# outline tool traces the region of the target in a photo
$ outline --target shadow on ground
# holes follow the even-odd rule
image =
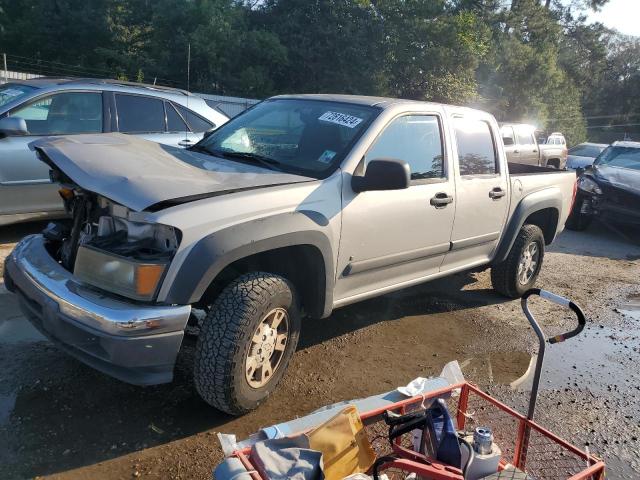
[[[594,221],[587,230],[581,232],[565,230],[549,248],[550,251],[586,256],[608,258],[614,260],[640,260],[640,228],[623,227]]]

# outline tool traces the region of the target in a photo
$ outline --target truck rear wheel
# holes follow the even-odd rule
[[[502,262],[492,267],[491,274],[492,285],[496,291],[510,298],[518,298],[527,290],[534,286],[541,268],[544,256],[545,243],[543,233],[537,225],[526,224],[521,229],[506,259]]]
[[[283,376],[298,343],[301,321],[297,295],[292,284],[282,277],[264,272],[255,272],[241,276],[224,289],[210,308],[202,325],[196,348],[194,371],[194,380],[197,391],[206,402],[220,410],[233,415],[239,415],[256,408],[275,388]]]

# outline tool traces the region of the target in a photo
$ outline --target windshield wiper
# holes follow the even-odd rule
[[[199,147],[211,155],[218,156],[229,159],[235,159],[243,161],[247,161],[253,163],[257,163],[270,169],[274,169],[278,171],[282,171],[280,165],[283,165],[279,161],[256,153],[219,150],[208,150],[202,147]]]
[[[206,154],[211,155],[212,155],[211,151],[210,151],[205,147],[201,145],[197,142],[196,144],[186,148],[186,150],[188,150]]]

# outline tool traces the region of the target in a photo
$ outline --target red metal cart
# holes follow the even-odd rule
[[[533,421],[538,390],[546,343],[559,343],[580,333],[585,325],[585,318],[579,307],[567,299],[539,289],[531,289],[522,297],[522,307],[539,339],[540,343],[528,412],[526,417],[467,382],[460,383],[436,390],[424,395],[406,399],[379,409],[365,412],[360,415],[371,443],[377,455],[376,471],[384,471],[391,479],[402,478],[410,472],[417,474],[419,478],[429,478],[435,480],[464,480],[462,470],[438,462],[412,450],[406,438],[388,442],[387,427],[382,416],[387,410],[403,414],[417,409],[431,399],[444,398],[458,430],[472,431],[477,426],[490,426],[493,431],[494,439],[502,452],[500,463],[501,470],[512,466],[527,474],[527,478],[538,480],[548,479],[601,480],[605,479],[605,463],[600,459],[562,439]],[[579,320],[577,328],[565,334],[547,339],[528,307],[528,300],[534,294],[573,310]],[[235,456],[242,462],[254,480],[262,479],[249,460],[249,449],[233,452]]]

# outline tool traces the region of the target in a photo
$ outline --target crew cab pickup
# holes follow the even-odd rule
[[[42,234],[25,237],[6,260],[5,281],[7,288],[18,295],[29,320],[74,357],[114,377],[135,384],[169,383],[186,330],[198,334],[194,358],[194,377],[197,390],[208,403],[226,412],[240,414],[256,407],[278,384],[294,352],[305,317],[325,318],[338,307],[464,270],[490,267],[494,289],[513,299],[535,284],[546,248],[563,228],[574,197],[575,173],[507,163],[498,125],[492,115],[472,109],[415,101],[339,95],[301,95],[272,97],[226,123],[187,151],[119,133],[42,139],[30,145],[50,168],[72,220],[49,225]]]
[[[501,133],[508,162],[539,166],[552,167],[558,169],[565,169],[567,161],[568,152],[564,138],[561,133],[553,133],[548,139],[552,142],[544,143],[538,143],[536,139],[534,126],[525,124],[501,124]]]

